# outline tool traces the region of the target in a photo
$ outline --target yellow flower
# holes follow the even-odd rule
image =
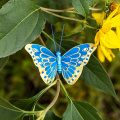
[[[95,40],[95,44],[96,46],[100,44],[100,46],[98,48],[99,52],[98,50],[98,56],[101,62],[104,62],[105,61],[104,57],[105,57],[110,61],[112,61],[112,58],[116,57],[115,56],[111,50],[112,49],[120,48],[120,38],[119,40],[120,34],[119,36],[120,32],[119,33],[120,29],[120,14],[118,14],[116,15],[117,11],[118,12],[119,7],[117,7],[108,17],[104,22],[100,30],[96,33]],[[112,27],[113,28],[116,28],[117,30],[117,32],[113,31]]]
[[[99,49],[97,49],[98,59],[102,62],[106,61],[105,60],[105,56],[109,61],[112,61],[112,58],[116,57],[115,56],[111,50],[111,49],[108,48],[101,45],[100,44],[97,48]]]
[[[105,13],[104,12],[100,13],[93,12],[92,15],[96,20],[98,24],[102,24],[103,22],[104,16],[105,18]]]

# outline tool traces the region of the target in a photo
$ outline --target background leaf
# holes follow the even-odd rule
[[[99,116],[97,111],[93,106],[86,102],[82,102],[72,101],[70,98],[69,101],[68,106],[63,116],[63,120],[102,120]]]
[[[85,17],[87,17],[89,13],[89,0],[72,0],[72,4],[74,7],[79,13]]]
[[[116,98],[117,98],[116,94],[114,90],[114,88],[112,84],[111,80],[105,71],[101,64],[97,59],[97,58],[92,55],[88,63],[84,68],[82,73],[80,77],[80,81],[81,80],[88,84],[92,86],[100,89],[106,92],[107,92]]]
[[[8,56],[16,52],[22,48],[27,44],[31,42],[36,39],[42,30],[43,30],[45,22],[44,16],[42,12],[39,8],[39,7],[34,4],[34,3],[29,0],[11,0],[3,6],[0,11],[0,57],[3,57]]]

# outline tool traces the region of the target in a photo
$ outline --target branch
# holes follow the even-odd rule
[[[53,100],[44,111],[45,113],[46,114],[49,109],[55,104],[58,98],[60,91],[60,82],[61,81],[57,80],[57,89],[56,94]]]

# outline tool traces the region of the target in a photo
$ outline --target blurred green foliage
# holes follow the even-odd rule
[[[0,72],[0,96],[1,96],[8,100],[12,99],[16,99],[27,98],[31,97],[38,93],[41,90],[46,87],[45,83],[42,80],[39,74],[38,68],[33,63],[31,58],[27,52],[23,49],[22,50],[11,56],[10,56],[9,60],[6,65]],[[111,96],[95,88],[91,87],[79,80],[75,84],[71,86],[67,84],[63,81],[65,87],[73,100],[80,101],[86,101],[90,103],[97,108],[98,111],[103,119],[104,120],[119,120],[120,118],[120,52],[118,51],[114,51],[114,52],[116,56],[112,62],[110,63],[106,60],[103,64],[103,65],[109,76],[110,76],[115,88],[118,98],[118,100],[116,100]],[[50,23],[54,24],[55,28],[54,26],[55,37],[59,43],[62,26],[65,23],[65,27],[63,40],[65,39],[70,40],[70,39],[78,42],[79,44],[84,43],[90,42],[94,42],[95,31],[88,29],[82,30],[82,25],[79,23],[72,21],[64,20],[53,16],[46,13],[46,18],[48,22],[46,23],[45,30],[50,36],[51,34],[51,30]],[[34,2],[40,6],[48,8],[59,9],[64,9],[72,7],[71,4],[70,0],[33,0]],[[52,109],[58,116],[61,116],[64,112],[67,106],[67,100],[63,92],[61,90],[60,95],[58,101]],[[56,91],[56,87],[53,87],[43,95],[39,101],[40,105],[43,107],[47,106],[52,100],[54,96]],[[104,0],[95,0],[93,5],[105,7],[104,6]],[[58,13],[61,15],[65,15],[71,17],[75,17],[75,16],[76,15],[65,13]],[[42,33],[42,37],[46,44],[47,44],[48,40]],[[34,43],[41,44],[38,38],[34,42]],[[4,1],[0,1],[0,7],[6,2]],[[94,19],[91,24],[91,25],[95,25],[96,23]],[[50,50],[55,48],[50,48],[50,44],[49,46]],[[76,16],[76,17],[80,17],[81,16]],[[88,21],[89,23],[89,18]],[[59,37],[58,39],[56,38]]]

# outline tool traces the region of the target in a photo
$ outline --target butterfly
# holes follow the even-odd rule
[[[35,44],[27,44],[25,47],[26,51],[30,54],[33,60],[35,65],[38,67],[41,77],[46,84],[49,84],[53,82],[55,78],[57,71],[60,75],[62,72],[62,75],[66,82],[71,85],[75,83],[77,81],[81,74],[84,66],[87,64],[91,55],[96,49],[95,45],[91,43],[86,43],[88,44],[84,44],[76,46],[71,49],[62,56],[61,57],[61,52],[59,51],[56,52],[56,55],[53,54],[50,50],[45,47],[41,45]]]

